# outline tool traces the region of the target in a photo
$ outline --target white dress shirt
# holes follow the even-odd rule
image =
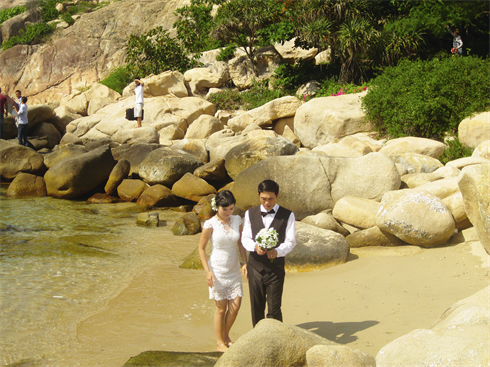
[[[140,83],[137,87],[136,85],[134,92],[135,92],[135,103],[139,103],[144,104],[143,87]]]
[[[285,257],[288,253],[292,251],[296,244],[295,237],[295,217],[292,211],[287,224],[284,242],[275,248],[277,252],[277,257]],[[249,215],[249,211],[246,211],[244,219],[244,224],[242,234],[242,244],[247,251],[251,252],[255,252],[255,248],[256,244],[255,239],[252,238],[252,230]],[[279,204],[275,204],[274,209],[275,213],[262,216],[262,220],[265,228],[269,228],[272,223],[279,208]],[[261,204],[260,208],[261,212],[267,212]]]

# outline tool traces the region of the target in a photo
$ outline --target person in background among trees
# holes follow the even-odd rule
[[[136,86],[134,92],[135,90],[135,97],[134,116],[137,120],[137,127],[142,127],[142,120],[144,103],[143,88],[144,84],[145,83],[141,82],[140,78],[135,78],[134,82],[135,82]]]
[[[28,145],[27,132],[28,134],[28,116],[27,97],[22,97],[21,100],[20,107],[14,106],[18,116],[18,136],[19,144],[27,147]]]
[[[4,120],[4,116],[7,117],[8,113],[8,111],[6,107],[7,99],[2,93],[1,95],[1,87],[0,89],[0,139],[2,139],[3,130]]]
[[[451,51],[453,53],[453,57],[456,54],[461,56],[463,55],[463,51],[462,46],[463,46],[463,42],[459,33],[459,31],[457,28],[453,33],[448,25],[446,23],[446,27],[449,32],[453,37],[453,47]]]

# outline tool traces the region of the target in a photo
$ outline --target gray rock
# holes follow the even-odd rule
[[[306,366],[306,354],[309,349],[316,345],[326,345],[333,346],[337,344],[326,339],[311,332],[292,325],[286,324],[273,319],[263,319],[256,325],[254,329],[243,335],[222,355],[214,367],[241,367],[245,366],[252,367],[281,367]]]
[[[191,366],[208,367],[213,367],[218,359],[223,354],[220,352],[207,352],[203,353],[187,352],[156,351],[147,351],[129,359],[124,365],[123,367],[153,367],[157,366],[166,367],[187,367]]]
[[[153,207],[174,207],[179,205],[179,202],[170,189],[162,185],[158,184],[152,186],[148,188],[139,196],[137,200],[137,204],[142,205]]]
[[[220,159],[216,159],[197,168],[193,173],[196,176],[208,181],[216,181],[220,182],[225,181],[230,179],[226,171],[224,159]]]
[[[339,233],[345,237],[351,233],[339,224],[336,220],[331,214],[323,213],[318,213],[318,214],[306,217],[301,221],[304,223],[316,226],[320,228],[327,229]]]
[[[177,220],[171,230],[174,235],[193,235],[201,231],[201,226],[200,221],[197,215],[192,213],[185,214]]]
[[[136,201],[139,197],[148,187],[148,185],[144,181],[136,179],[124,179],[121,183],[117,188],[118,195],[122,200],[127,201]]]
[[[0,140],[0,177],[4,180],[10,181],[14,179],[18,173],[22,172],[42,176],[46,171],[46,167],[42,155],[30,148],[13,143],[4,140]]]
[[[225,167],[229,175],[232,179],[236,179],[239,173],[258,162],[269,157],[273,156],[294,155],[299,151],[298,147],[288,140],[282,137],[273,138],[267,137],[258,137],[260,138],[249,139],[242,143],[234,147],[226,154],[225,161]]]
[[[202,198],[207,196],[211,194],[216,194],[216,189],[212,186],[202,179],[197,177],[191,173],[185,173],[172,187],[172,191],[176,196],[187,199],[192,201],[199,202]]]
[[[159,216],[158,212],[150,212],[146,213],[140,213],[137,215],[136,224],[140,226],[149,227],[158,227],[159,225]]]
[[[120,159],[114,167],[110,174],[107,182],[105,186],[104,190],[107,194],[111,194],[116,192],[118,187],[124,179],[128,177],[130,170],[130,164],[128,160]]]
[[[45,182],[43,177],[37,176],[32,174],[20,172],[14,179],[10,184],[6,192],[7,197],[37,196],[46,196],[47,194]]]
[[[87,152],[87,149],[83,146],[72,144],[67,144],[65,145],[57,146],[52,152],[44,156],[44,163],[48,169],[54,166],[64,159],[69,157],[83,154]]]
[[[286,265],[287,269],[292,270],[308,271],[313,270],[322,269],[338,265],[346,262],[349,252],[349,245],[346,239],[340,234],[326,229],[322,229],[311,225],[300,222],[296,222],[296,245],[292,251],[286,256]]]
[[[141,162],[138,175],[151,185],[156,184],[162,184],[167,186],[172,185],[182,177],[185,173],[192,172],[198,167],[202,165],[202,161],[195,156],[181,150],[175,150],[167,147],[163,147],[155,150],[148,154],[146,158]]]
[[[115,159],[119,161],[124,159],[130,162],[131,169],[129,175],[138,174],[139,170],[140,163],[146,158],[148,154],[154,150],[163,147],[158,144],[136,144],[134,145],[123,145],[112,149],[112,153]]]
[[[306,354],[307,363],[307,367],[326,367],[324,366],[333,367],[376,367],[376,362],[374,358],[364,353],[357,349],[353,350],[346,346],[340,345],[336,346],[316,345],[308,350]]]
[[[387,232],[382,231],[376,226],[366,229],[357,231],[350,234],[345,238],[349,244],[350,248],[354,248],[376,246],[399,246],[407,244],[395,236]]]
[[[108,146],[104,146],[83,154],[66,158],[48,170],[44,177],[46,184],[48,195],[58,198],[73,199],[81,196],[89,192],[107,180],[112,170],[116,163]]]
[[[438,159],[434,158],[424,155],[416,153],[394,153],[389,155],[389,156],[393,161],[396,164],[401,166],[407,174],[418,173],[431,173],[444,166]]]

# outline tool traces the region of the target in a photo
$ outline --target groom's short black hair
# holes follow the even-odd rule
[[[279,194],[279,186],[275,181],[271,180],[263,180],[258,186],[258,191],[259,195],[261,192],[274,192],[276,196]]]

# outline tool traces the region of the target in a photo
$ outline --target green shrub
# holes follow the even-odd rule
[[[3,51],[18,44],[28,44],[37,43],[41,41],[44,37],[52,33],[55,28],[55,25],[49,25],[45,23],[35,23],[37,24],[27,25],[25,30],[21,30],[19,36],[14,36],[3,42],[2,45]]]
[[[100,6],[105,4],[100,4],[98,5],[92,2],[82,1],[80,1],[75,5],[68,8],[67,11],[70,15],[81,14],[92,11],[93,10],[101,7],[103,6]]]
[[[70,14],[66,13],[65,13],[61,15],[61,19],[66,22],[69,26],[73,25],[75,22],[75,21]]]
[[[216,58],[217,61],[222,61],[226,62],[234,58],[234,55],[237,48],[235,45],[232,45],[230,44],[220,50],[220,51]]]
[[[473,151],[472,149],[463,146],[457,137],[453,137],[455,138],[446,140],[446,146],[445,150],[443,154],[439,159],[443,165],[449,162],[460,158],[467,157],[471,156]]]
[[[465,118],[475,113],[485,111],[490,105],[488,82],[490,78],[489,60],[475,57],[448,57],[441,59],[434,59],[430,61],[401,61],[398,66],[386,68],[382,74],[372,81],[368,92],[362,103],[368,120],[372,121],[381,134],[388,134],[394,137],[413,136],[441,139],[447,131],[453,135],[457,130],[459,123]]]
[[[27,10],[24,6],[18,6],[16,7],[10,8],[8,9],[0,10],[0,27],[3,23],[3,22],[19,14],[21,14]]]
[[[128,37],[127,56],[126,60],[128,72],[131,78],[138,77],[144,77],[153,74],[159,74],[168,70],[177,70],[183,73],[187,70],[199,65],[196,54],[192,59],[188,57],[184,46],[177,40],[170,37],[169,32],[160,26],[155,28],[140,36],[132,35]]]
[[[39,2],[40,8],[41,6],[42,21],[46,23],[47,22],[57,19],[59,15],[59,13],[56,8],[57,1],[55,0],[40,0]]]
[[[114,90],[121,94],[122,94],[124,88],[131,82],[131,78],[129,77],[127,69],[122,66],[112,71],[110,75],[101,81],[99,82],[109,88]]]
[[[250,110],[261,106],[275,99],[285,96],[285,94],[280,90],[272,90],[267,87],[267,82],[257,82],[251,89],[241,92],[235,89],[230,89],[219,93],[213,94],[207,99],[216,105],[218,109],[225,110],[236,110],[241,109]]]

